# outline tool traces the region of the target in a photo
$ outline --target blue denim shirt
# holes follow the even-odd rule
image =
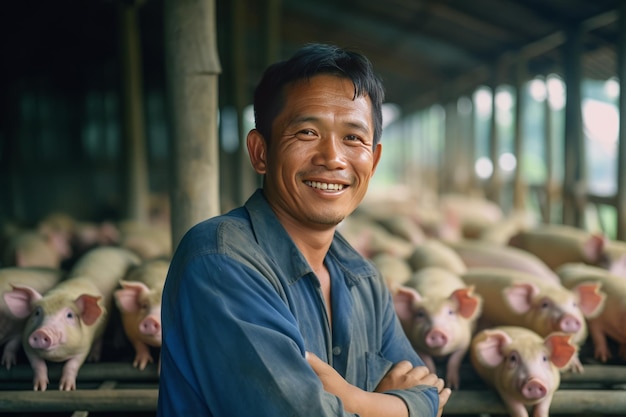
[[[322,384],[305,359],[305,351],[311,351],[330,364],[350,383],[371,392],[393,364],[402,360],[410,360],[414,366],[423,364],[406,338],[396,316],[390,294],[376,269],[356,252],[340,235],[336,234],[325,260],[331,276],[332,300],[332,330],[329,325],[319,282],[312,269],[277,219],[260,189],[242,207],[194,226],[182,239],[174,255],[164,288],[162,310],[163,339],[157,416],[224,416],[347,416],[338,397],[324,391]],[[410,389],[388,392],[402,398],[408,406],[411,416],[436,416],[439,397],[434,387],[418,386]]]

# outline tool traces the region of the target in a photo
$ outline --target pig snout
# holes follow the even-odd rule
[[[158,335],[161,331],[161,326],[160,321],[153,317],[146,317],[139,325],[139,329],[142,334],[151,336]]]
[[[448,338],[444,332],[438,329],[433,329],[427,333],[425,337],[425,341],[427,346],[431,348],[439,348],[445,346],[448,341]]]
[[[564,332],[569,333],[574,333],[578,332],[581,328],[581,322],[575,317],[567,313],[559,322],[559,329]]]
[[[527,399],[531,400],[535,400],[540,399],[546,396],[547,392],[547,388],[542,382],[534,378],[527,381],[522,388],[522,395]]]
[[[57,345],[59,341],[59,337],[53,332],[48,329],[41,328],[34,331],[29,337],[28,342],[31,347],[35,349],[49,350]]]

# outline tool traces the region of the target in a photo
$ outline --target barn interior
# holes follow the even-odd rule
[[[244,143],[247,130],[253,126],[249,108],[256,83],[269,63],[285,58],[305,43],[322,42],[352,48],[368,55],[386,87],[386,99],[398,120],[416,113],[457,107],[459,98],[472,96],[481,86],[494,90],[502,85],[519,86],[535,78],[554,74],[564,79],[570,104],[565,109],[566,126],[562,151],[563,178],[558,181],[558,222],[581,224],[586,209],[581,200],[609,205],[618,212],[613,234],[623,240],[626,236],[626,139],[620,130],[615,175],[616,190],[606,195],[585,188],[579,107],[582,80],[619,80],[626,76],[626,2],[615,0],[233,0],[93,0],[9,1],[0,15],[0,44],[5,57],[0,68],[0,226],[3,232],[18,227],[31,227],[51,213],[64,212],[82,221],[101,222],[164,216],[174,232],[174,244],[190,224],[240,205],[261,181],[251,172]],[[0,370],[0,410],[23,416],[90,409],[93,415],[155,415],[157,369],[151,364],[142,376],[129,367],[85,367],[83,393],[31,392],[17,398],[14,389],[29,386],[30,369]],[[517,193],[519,177],[498,183],[479,178],[473,169],[451,174],[457,152],[468,140],[456,126],[433,171],[421,170],[422,159],[406,162],[412,170],[380,176],[399,183],[381,183],[382,187],[409,186],[418,175],[435,181],[435,192],[467,192],[479,189],[508,211],[523,203]],[[564,377],[567,392],[559,393],[554,408],[562,415],[623,415],[626,374],[621,365],[590,367],[585,375]],[[189,111],[204,133],[195,138],[181,136],[170,86],[184,82],[174,57],[183,57],[206,82],[202,101],[212,112]],[[491,391],[469,391],[452,397],[446,416],[500,414],[505,410]],[[171,46],[177,40],[168,27],[197,28],[200,34],[187,34],[188,55],[172,55]],[[104,380],[118,380],[115,396],[94,393]],[[538,184],[540,198],[549,199],[552,184]],[[186,154],[194,139],[205,145],[197,155]],[[207,170],[184,171],[199,157]],[[422,136],[407,139],[422,151]],[[626,103],[623,94],[614,100],[620,110]],[[619,112],[620,125],[626,123],[625,112]],[[59,375],[59,368],[52,367],[52,375]],[[549,217],[538,207],[538,216]]]

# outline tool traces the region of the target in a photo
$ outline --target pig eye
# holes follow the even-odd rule
[[[426,316],[426,314],[424,310],[420,308],[421,309],[416,310],[414,314],[414,318],[419,319],[424,319]]]
[[[456,313],[453,309],[449,309],[448,311],[448,315],[452,316],[455,315],[456,315]]]
[[[545,298],[541,301],[541,309],[546,309],[550,308],[552,304],[550,300]]]
[[[517,366],[519,362],[519,356],[517,352],[511,352],[508,357],[508,366],[509,368],[513,368]]]
[[[142,303],[140,306],[141,309],[146,310],[147,310],[149,306],[148,305],[147,303]]]
[[[66,314],[66,318],[69,319],[73,319],[74,317],[74,313],[72,311],[68,311]]]
[[[42,309],[41,307],[37,307],[35,311],[34,312],[34,317],[38,317],[42,315]]]

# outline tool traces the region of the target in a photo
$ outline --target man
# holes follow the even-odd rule
[[[256,90],[254,102],[256,127],[248,133],[247,144],[252,166],[263,178],[263,190],[257,190],[244,206],[195,226],[184,236],[173,258],[164,289],[162,309],[163,339],[158,416],[407,416],[439,416],[451,393],[440,378],[428,371],[407,340],[395,314],[390,295],[378,271],[336,232],[336,226],[358,206],[365,194],[381,154],[383,88],[367,59],[362,55],[326,45],[312,44],[300,49],[290,60],[269,66]]]

